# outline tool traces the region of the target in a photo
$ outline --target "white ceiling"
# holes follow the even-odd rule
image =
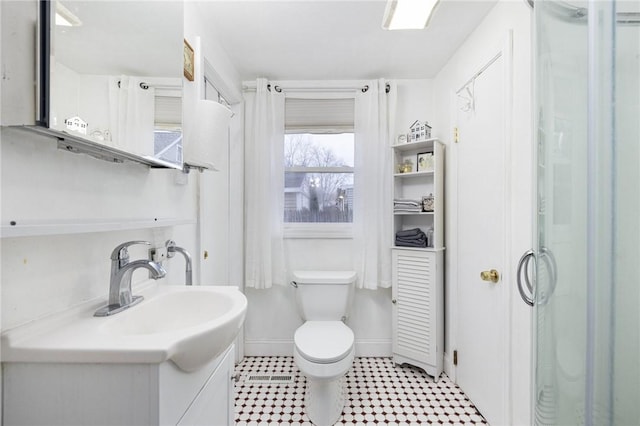
[[[416,31],[388,31],[381,28],[385,5],[385,0],[244,0],[216,0],[197,4],[202,14],[213,25],[220,42],[244,80],[266,77],[275,80],[329,80],[385,78],[430,78],[435,76],[457,49],[495,4],[497,0],[441,0],[427,29]]]

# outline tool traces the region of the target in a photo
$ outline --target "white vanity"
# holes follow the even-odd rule
[[[235,287],[171,286],[154,284],[140,292],[144,301],[118,314],[107,317],[93,317],[94,305],[84,306],[62,316],[46,318],[12,330],[2,336],[3,371],[3,425],[233,425],[234,397],[233,389],[234,349],[233,342],[244,320],[247,305],[246,298]]]
[[[190,373],[182,371],[171,361],[155,364],[118,364],[4,363],[4,425],[10,425],[170,425],[205,425],[220,426],[233,424],[234,408],[233,377],[234,359],[234,345],[200,369]]]

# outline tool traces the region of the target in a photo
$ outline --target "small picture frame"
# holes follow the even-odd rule
[[[433,171],[434,167],[434,163],[433,152],[425,152],[417,154],[417,172],[429,172]]]
[[[184,74],[185,78],[190,81],[194,81],[194,51],[190,44],[184,38],[184,52],[183,56],[184,60]]]

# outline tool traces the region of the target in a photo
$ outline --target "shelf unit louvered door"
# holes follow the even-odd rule
[[[393,337],[392,346],[394,361],[399,364],[407,363],[422,368],[437,381],[443,369],[443,250],[426,251],[418,249],[404,248],[392,250],[393,280],[392,296],[393,300]]]

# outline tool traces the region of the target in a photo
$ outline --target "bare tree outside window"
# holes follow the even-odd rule
[[[285,205],[284,218],[285,222],[352,222],[353,214],[353,134],[322,135],[306,134],[287,134],[285,138],[284,152],[285,174]]]

